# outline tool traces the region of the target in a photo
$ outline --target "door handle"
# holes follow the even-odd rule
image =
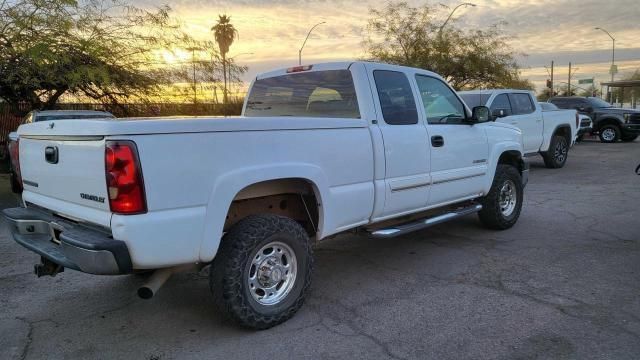
[[[433,147],[442,147],[444,144],[444,138],[441,136],[437,135],[431,137],[431,143]]]

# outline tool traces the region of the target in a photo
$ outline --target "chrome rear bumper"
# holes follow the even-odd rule
[[[63,267],[93,274],[113,275],[130,273],[133,269],[127,245],[122,241],[114,240],[110,233],[71,222],[35,208],[9,208],[1,211],[8,221],[14,240],[26,248],[40,255],[46,259]]]

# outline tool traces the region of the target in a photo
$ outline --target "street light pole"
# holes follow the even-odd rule
[[[309,31],[300,49],[299,50],[299,65],[301,65],[301,55],[304,47],[310,35],[314,29],[318,26],[322,24],[324,24],[327,22],[320,22],[313,26]]]
[[[454,14],[457,9],[463,6],[470,6],[475,7],[476,5],[472,3],[466,2],[458,5],[453,9],[445,21],[440,27],[438,33],[441,34],[443,29],[450,20],[451,18]]]
[[[608,31],[603,28],[599,27],[596,27],[595,30],[600,30],[607,34],[611,39],[613,44],[612,49],[612,63],[610,71],[611,73],[611,82],[615,81],[614,80],[614,76],[615,56],[615,39]],[[608,86],[608,90],[610,94],[610,98],[609,101],[612,102],[613,98],[612,100],[613,95],[611,91],[609,90],[610,86]]]

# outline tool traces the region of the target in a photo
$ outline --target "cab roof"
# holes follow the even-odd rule
[[[344,61],[342,62],[327,62],[282,68],[262,73],[257,75],[256,80],[285,75],[290,74],[290,70],[299,67],[311,67],[310,69],[298,71],[300,73],[317,71],[340,70],[347,70],[354,64],[370,64],[377,65],[375,66],[389,70],[416,72],[436,77],[442,79],[441,76],[433,72],[423,69],[404,66],[370,61]]]

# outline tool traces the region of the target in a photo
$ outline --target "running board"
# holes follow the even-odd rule
[[[454,211],[451,211],[434,217],[426,218],[415,221],[387,228],[376,230],[371,233],[372,236],[376,238],[390,238],[403,235],[412,232],[416,231],[451,220],[457,218],[478,212],[482,209],[482,205],[477,204]]]

